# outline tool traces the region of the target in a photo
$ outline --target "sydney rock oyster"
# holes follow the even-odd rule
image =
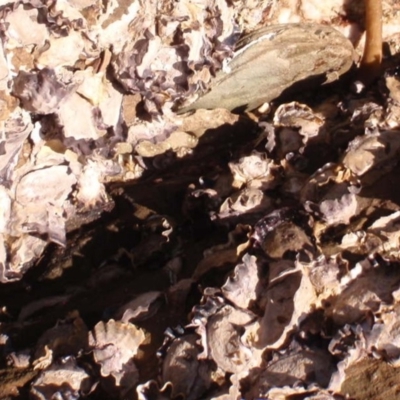
[[[225,108],[230,110],[243,109],[252,110],[276,98],[293,85],[307,79],[307,89],[311,83],[320,84],[332,82],[349,70],[353,63],[354,51],[352,44],[341,33],[330,27],[320,24],[291,24],[273,25],[259,29],[244,37],[238,44],[237,49],[231,60],[227,62],[211,83],[211,90],[194,103],[181,109],[180,113],[203,108]]]

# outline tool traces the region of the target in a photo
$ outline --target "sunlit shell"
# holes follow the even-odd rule
[[[251,188],[258,188],[262,190],[270,189],[276,186],[278,182],[277,176],[278,174],[278,167],[274,162],[274,161],[268,158],[265,153],[261,153],[253,150],[252,154],[242,158],[237,162],[230,162],[229,167],[234,178],[233,186],[237,188],[241,188],[244,186]]]
[[[223,371],[231,373],[238,373],[249,367],[253,361],[256,362],[257,358],[251,350],[242,343],[241,336],[242,332],[241,327],[250,323],[254,317],[251,313],[242,311],[229,306],[226,306],[213,315],[207,320],[207,341],[210,351],[210,356]]]
[[[392,162],[397,162],[396,156],[397,158],[400,153],[400,131],[387,131],[370,134],[358,137],[350,143],[348,148],[343,158],[343,162],[344,166],[350,169],[356,176],[362,176],[373,170],[377,172],[374,177],[373,175],[372,181],[376,180],[377,178],[385,173],[385,169],[381,168]]]
[[[253,302],[256,300],[261,285],[259,284],[258,267],[256,257],[246,254],[243,258],[241,263],[236,266],[234,271],[221,288],[223,295],[229,300],[238,307],[245,309]]]
[[[304,137],[305,141],[310,138],[318,135],[320,129],[324,122],[324,121],[320,116],[315,114],[311,108],[304,104],[296,102],[293,102],[280,105],[274,115],[274,126],[299,128],[300,134]]]
[[[166,383],[163,387],[159,387],[158,383],[154,379],[143,384],[139,384],[136,389],[137,394],[139,400],[170,400],[172,396],[172,385],[170,382]]]
[[[89,344],[93,349],[94,360],[101,366],[101,372],[102,376],[107,376],[112,375],[116,380],[117,387],[121,384],[121,381],[126,375],[138,377],[136,369],[131,360],[137,354],[139,346],[143,343],[145,336],[144,332],[132,324],[111,320],[106,323],[100,321],[89,334]]]
[[[49,114],[54,112],[57,110],[61,103],[72,90],[57,79],[54,70],[45,68],[37,73],[28,73],[22,70],[15,79],[13,89],[13,95],[20,99],[24,108],[29,111],[40,114]]]

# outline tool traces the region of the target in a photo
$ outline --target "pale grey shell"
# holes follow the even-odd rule
[[[219,71],[212,82],[210,91],[205,94],[192,104],[179,110],[180,113],[202,108],[211,109],[216,108],[252,110],[280,96],[284,90],[298,82],[312,78],[313,84],[321,84],[331,82],[350,69],[354,59],[354,49],[349,40],[336,30],[328,26],[313,24],[284,24],[265,27],[251,33],[240,40],[238,47],[233,57],[227,64],[223,70]]]
[[[143,330],[130,323],[125,323],[111,319],[106,323],[102,321],[98,322],[89,334],[88,339],[89,344],[93,349],[94,360],[101,366],[101,375],[105,377],[111,375],[115,378],[115,382],[117,386],[128,383],[135,385],[134,379],[139,376],[137,370],[131,359],[137,354],[139,347],[145,339],[145,334]]]

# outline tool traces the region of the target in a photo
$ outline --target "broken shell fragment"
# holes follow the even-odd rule
[[[199,360],[199,356],[200,350],[197,342],[199,338],[194,334],[190,334],[174,340],[168,351],[162,367],[162,380],[164,384],[172,383],[172,394],[174,399],[177,396],[184,396],[187,400],[201,398],[210,385],[209,373],[207,364],[203,361]]]
[[[400,131],[393,130],[368,134],[358,137],[351,142],[343,158],[343,165],[350,170],[358,177],[363,177],[362,183],[366,183],[365,175],[371,175],[368,180],[373,182],[386,172],[385,167],[389,167],[389,171],[397,161],[398,156],[400,152]]]
[[[68,357],[66,356],[72,355],[77,356],[81,350],[87,348],[87,341],[88,329],[76,310],[67,315],[65,321],[60,322],[55,326],[44,332],[38,340],[34,354],[34,360],[33,364],[36,369],[42,369],[52,364],[53,360],[63,356]]]
[[[341,75],[349,70],[353,63],[354,55],[354,50],[351,42],[339,32],[332,28],[324,25],[301,23],[303,24],[285,24],[269,26],[258,30],[246,36],[239,42],[238,47],[231,60],[227,62],[224,68],[218,72],[211,84],[211,90],[189,106],[180,109],[179,113],[200,109],[224,108],[230,110],[252,110],[280,96],[285,90],[307,79],[307,86],[328,83],[334,81]]]
[[[156,291],[150,291],[140,295],[136,297],[132,300],[120,307],[116,314],[117,319],[121,319],[122,322],[134,322],[142,320],[149,318],[155,314],[163,303],[164,299],[163,300],[162,292]]]
[[[14,80],[13,91],[13,95],[20,99],[24,108],[29,111],[40,114],[50,114],[56,111],[67,96],[72,90],[59,81],[53,69],[45,68],[37,73],[29,73],[21,70]]]
[[[160,388],[157,382],[153,380],[151,380],[143,384],[139,384],[136,389],[137,395],[139,400],[166,400],[171,398],[172,388],[172,383],[168,382]]]
[[[56,399],[67,399],[76,400],[89,393],[92,387],[91,379],[87,372],[78,366],[76,360],[71,357],[67,357],[55,365],[42,372],[39,376],[32,384],[30,392],[30,398],[37,400]]]
[[[281,208],[270,213],[262,219],[255,225],[253,237],[256,241],[269,257],[276,259],[284,258],[301,251],[313,253],[314,250],[313,239],[310,232],[308,217],[300,210],[288,208]]]

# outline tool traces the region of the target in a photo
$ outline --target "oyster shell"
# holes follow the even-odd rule
[[[37,341],[33,364],[35,369],[42,369],[46,368],[53,363],[53,361],[61,356],[65,356],[72,355],[77,356],[79,352],[87,348],[87,339],[88,331],[84,322],[77,311],[69,313],[64,321],[60,321],[57,325],[45,331]]]
[[[134,322],[146,319],[154,315],[162,304],[164,300],[162,292],[158,291],[149,291],[138,296],[121,306],[116,313],[116,319],[119,319],[123,322]]]
[[[93,347],[93,353],[95,361],[101,366],[101,374],[105,377],[110,375],[114,377],[117,386],[123,386],[124,389],[128,390],[136,384],[138,379],[138,372],[136,367],[131,359],[137,354],[139,347],[145,339],[145,335],[143,331],[132,324],[115,321],[111,319],[107,323],[99,322],[89,334],[89,345]]]
[[[289,24],[273,25],[257,30],[246,36],[239,42],[237,50],[232,58],[216,76],[211,85],[211,90],[191,105],[180,109],[179,113],[204,108],[208,109],[217,108],[252,110],[280,96],[282,92],[297,83],[307,79],[307,85],[328,83],[334,81],[341,75],[349,70],[353,63],[354,51],[352,44],[341,33],[330,27],[322,25],[301,23],[303,24]]]
[[[37,400],[56,399],[67,399],[76,400],[89,393],[92,387],[92,384],[90,376],[86,371],[78,366],[76,360],[71,357],[67,357],[66,359],[42,372],[32,384],[30,392],[30,398]]]
[[[389,131],[376,132],[357,137],[350,143],[342,161],[344,166],[350,170],[355,176],[360,177],[363,184],[372,183],[386,172],[391,169],[396,162],[400,151],[400,131],[396,130],[387,130]]]
[[[169,381],[172,385],[172,395],[174,399],[177,396],[183,396],[186,400],[201,398],[204,393],[210,386],[210,372],[207,363],[198,359],[201,351],[197,343],[199,337],[193,333],[174,340],[168,351],[162,367],[162,381],[166,386]]]

